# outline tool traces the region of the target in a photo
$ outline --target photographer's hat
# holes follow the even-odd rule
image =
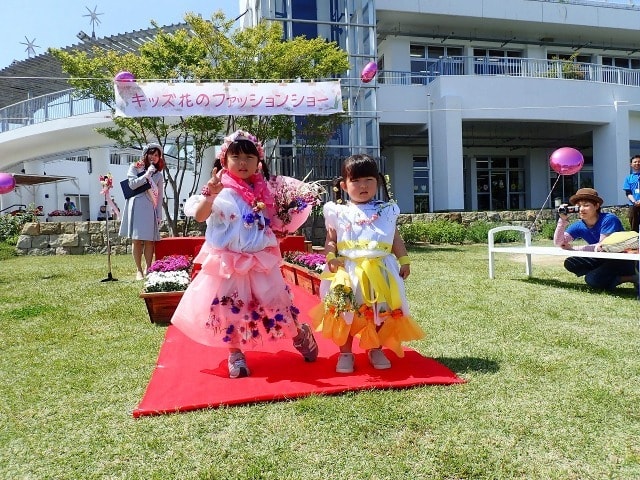
[[[578,201],[585,200],[601,205],[604,203],[602,198],[599,196],[597,191],[591,188],[580,188],[574,195],[570,197],[569,202],[571,205],[575,205]]]

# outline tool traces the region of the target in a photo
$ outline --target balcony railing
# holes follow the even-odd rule
[[[91,98],[76,98],[73,88],[29,99],[0,109],[0,133],[23,127],[57,119],[66,118],[76,115],[108,111],[109,107],[102,103]]]
[[[445,57],[431,61],[427,61],[425,70],[418,72],[395,71],[385,70],[378,73],[378,83],[396,85],[428,84],[439,76],[456,75],[492,75],[535,78],[555,78],[586,81],[640,87],[640,70],[631,69],[597,64],[576,62],[561,60],[552,60],[525,58],[481,57],[459,57]]]
[[[583,63],[561,60],[551,60],[527,58],[475,57],[456,56],[436,59],[426,62],[425,70],[418,72],[396,71],[388,70],[380,71],[377,78],[380,84],[395,85],[426,85],[439,76],[458,75],[492,75],[535,78],[554,78],[595,82],[640,87],[640,70],[609,66],[599,64]],[[34,98],[0,109],[0,133],[22,127],[71,116],[109,111],[109,106],[91,98],[76,98],[73,88]]]

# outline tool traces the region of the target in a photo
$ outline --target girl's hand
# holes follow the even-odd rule
[[[212,176],[207,183],[207,187],[211,195],[217,195],[224,187],[220,180],[223,170],[222,168],[219,172],[217,167],[213,167]]]
[[[337,271],[340,267],[344,267],[344,261],[339,258],[335,258],[326,263],[329,269],[332,273],[336,273]]]
[[[408,264],[404,264],[406,265],[401,265],[399,270],[399,274],[402,279],[406,279],[410,274],[410,265]]]

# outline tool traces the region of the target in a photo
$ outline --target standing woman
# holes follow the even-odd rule
[[[123,211],[119,235],[132,239],[132,253],[137,270],[136,280],[143,280],[147,270],[153,261],[155,242],[160,240],[159,227],[162,220],[162,205],[164,184],[162,171],[165,165],[162,147],[156,143],[150,143],[143,148],[142,159],[130,165],[127,175],[128,184],[131,189],[135,190],[148,184],[149,188],[127,199]],[[145,270],[142,266],[143,254],[145,261]]]

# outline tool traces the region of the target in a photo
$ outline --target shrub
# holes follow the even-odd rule
[[[4,243],[0,242],[0,261],[3,260],[17,256],[17,254],[15,248],[7,243]]]
[[[543,224],[539,231],[539,234],[541,238],[548,239],[553,239],[554,234],[556,226],[556,223],[547,223]]]
[[[38,221],[34,208],[30,208],[29,210],[19,211],[13,214],[0,215],[0,242],[5,242],[14,246],[17,244],[18,237],[23,227],[26,223]]]
[[[488,233],[491,228],[498,226],[497,224],[484,221],[476,221],[471,223],[468,227],[466,232],[467,238],[470,242],[475,243],[488,243]]]
[[[444,220],[437,220],[432,222],[427,223],[426,226],[427,239],[429,243],[437,244],[442,243],[459,244],[463,243],[466,237],[466,228],[461,224]]]
[[[406,244],[414,244],[427,241],[427,222],[414,222],[403,224],[398,227],[400,234],[402,238]]]
[[[508,230],[504,231],[497,232],[494,238],[494,243],[506,243],[521,242],[523,239],[523,235],[520,231]]]

